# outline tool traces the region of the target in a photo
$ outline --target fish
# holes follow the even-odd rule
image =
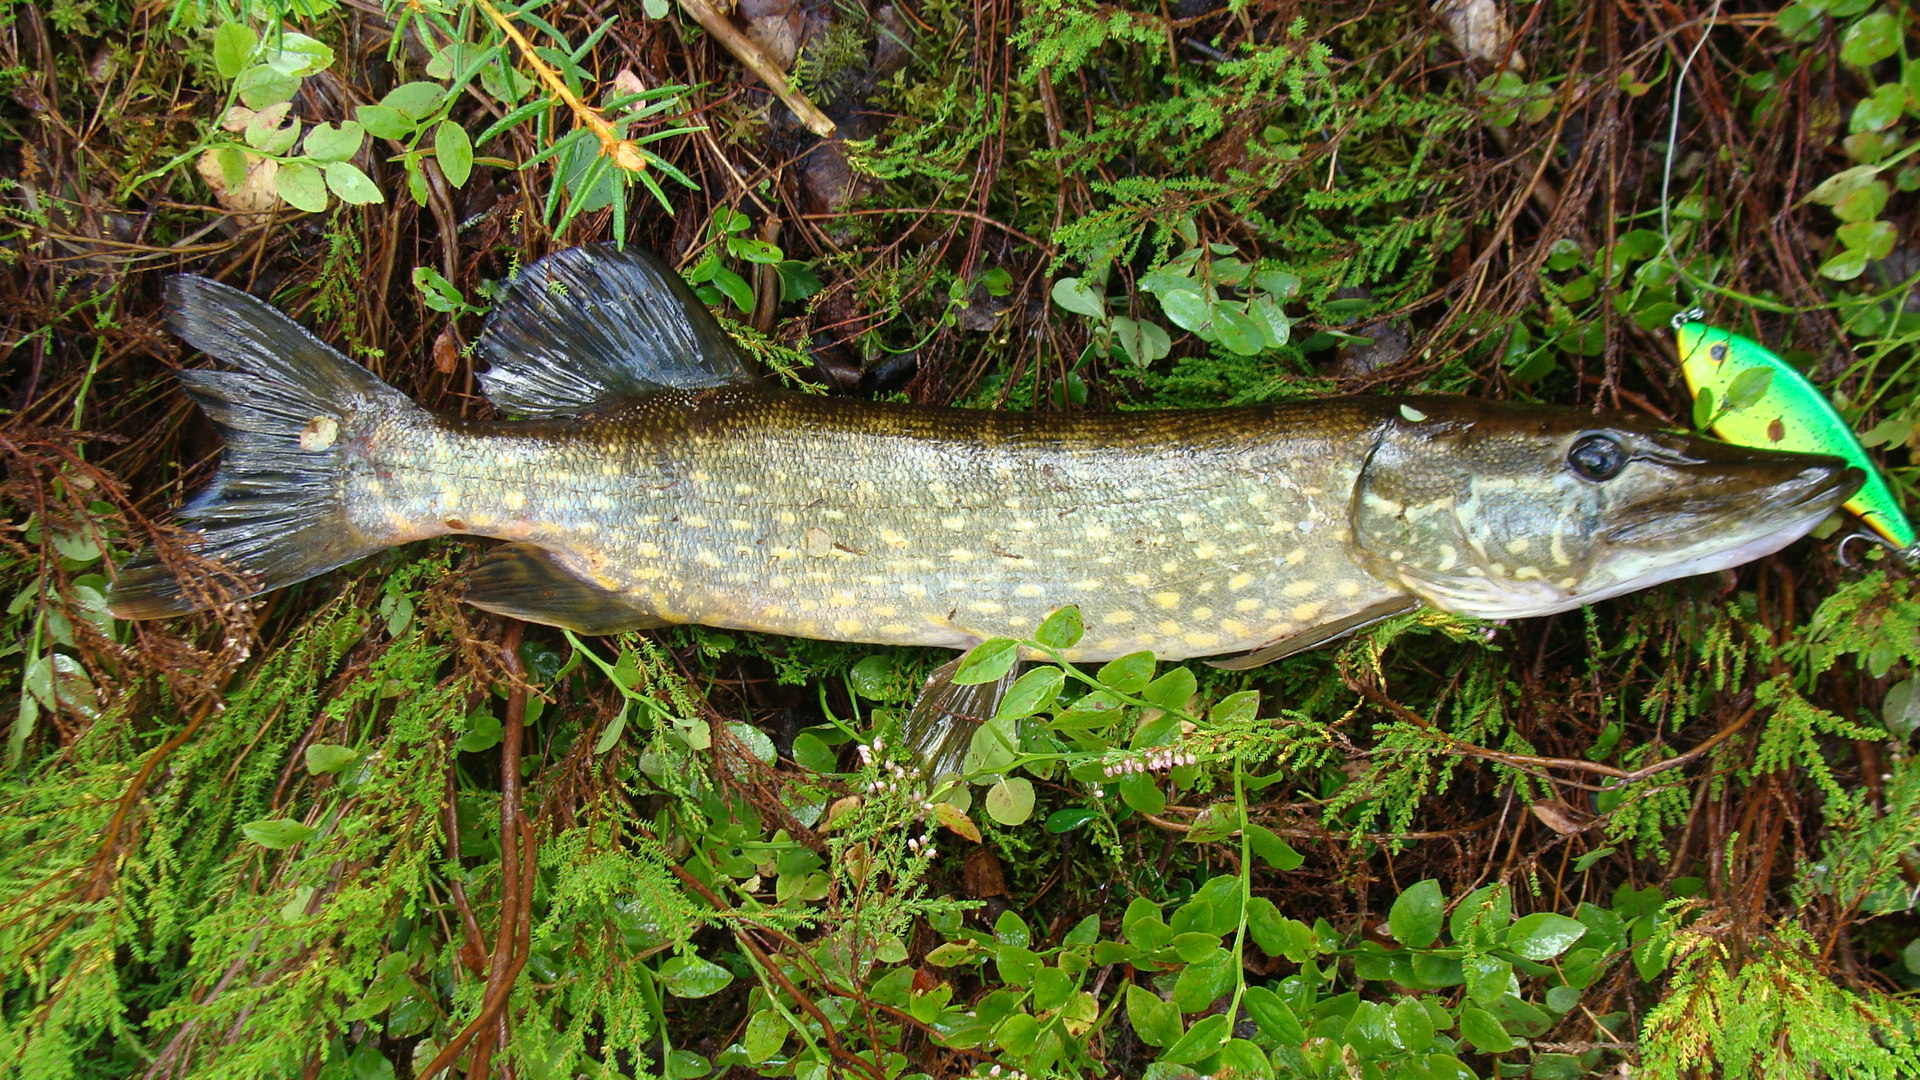
[[[179,511],[197,552],[234,572],[227,588],[144,556],[119,571],[109,609],[127,620],[171,616],[292,584],[399,544],[457,533],[501,540],[466,576],[464,601],[489,612],[593,635],[689,624],[840,641],[964,650],[992,637],[1026,638],[1056,608],[1078,605],[1086,632],[1064,659],[1096,662],[1147,649],[1170,660],[1229,655],[1225,667],[1262,664],[1423,606],[1493,620],[1545,615],[1768,555],[1803,535],[1861,486],[1862,473],[1833,456],[1745,448],[1669,431],[1634,415],[1439,395],[1353,396],[1228,409],[1052,414],[937,408],[806,394],[770,386],[673,269],[643,250],[596,245],[560,251],[526,267],[502,290],[477,342],[482,387],[502,420],[433,415],[257,297],[199,276],[172,276],[166,286],[171,331],[227,367],[182,371],[179,381],[226,439],[213,479]],[[929,681],[908,722],[926,763],[952,768],[971,722],[991,717],[998,689],[954,686],[951,663]]]

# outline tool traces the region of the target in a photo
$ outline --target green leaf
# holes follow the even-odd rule
[[[329,123],[316,124],[309,132],[305,141],[305,154],[316,160],[326,162],[343,162],[352,158],[359,150],[365,138],[364,131],[360,124],[354,121],[346,121],[337,126]]]
[[[1718,414],[1714,392],[1711,387],[1702,385],[1699,389],[1693,404],[1692,417],[1694,428],[1703,431],[1709,430]]]
[[[1471,1043],[1480,1053],[1493,1054],[1504,1053],[1514,1048],[1516,1044],[1497,1018],[1487,1011],[1468,1005],[1459,1014],[1460,1035]]]
[[[381,192],[366,174],[348,162],[338,161],[326,164],[324,171],[326,187],[344,202],[355,205],[366,205],[382,202]]]
[[[1586,932],[1586,927],[1576,920],[1554,913],[1536,913],[1517,920],[1508,931],[1506,947],[1528,960],[1545,961],[1561,955]]]
[[[1032,1052],[1040,1036],[1040,1025],[1034,1017],[1023,1011],[1009,1016],[996,1027],[993,1035],[995,1043],[1010,1054],[1024,1056]]]
[[[444,94],[444,88],[436,83],[416,80],[397,87],[384,96],[379,104],[402,114],[417,125],[437,110]]]
[[[241,103],[257,111],[279,103],[290,101],[298,89],[299,79],[281,74],[263,63],[246,69],[236,81],[235,88]]]
[[[1834,203],[1832,209],[1835,216],[1846,222],[1868,221],[1878,217],[1885,208],[1890,197],[1891,189],[1884,181],[1875,180],[1849,193]]]
[[[661,965],[658,973],[661,982],[675,997],[690,998],[703,998],[719,992],[731,983],[735,977],[727,969],[698,956],[689,954],[670,958]]]
[[[1740,371],[1727,387],[1725,408],[1730,411],[1738,411],[1750,408],[1759,402],[1766,394],[1770,387],[1774,372],[1770,366],[1760,365]]]
[[[435,126],[434,142],[436,159],[449,183],[457,189],[465,185],[471,173],[473,162],[473,151],[470,137],[462,126],[450,120],[444,120]]]
[[[1034,806],[1035,796],[1031,782],[1023,777],[1004,777],[989,789],[985,799],[985,806],[989,815],[1004,825],[1013,826],[1022,824],[1030,817]]]
[[[329,744],[312,744],[307,747],[304,753],[306,767],[310,774],[320,775],[339,773],[359,759],[359,752],[353,748],[341,745]]]
[[[366,105],[356,107],[355,116],[365,131],[377,138],[399,140],[409,137],[417,127],[416,122],[400,111],[384,105]]]
[[[1216,1013],[1202,1018],[1194,1023],[1181,1038],[1176,1041],[1161,1054],[1158,1060],[1170,1064],[1191,1064],[1219,1052],[1225,1045],[1230,1035],[1230,1020],[1225,1015]]]
[[[1849,130],[1854,134],[1880,131],[1891,126],[1899,120],[1908,100],[1908,89],[1900,83],[1886,83],[1875,88],[1873,92],[1856,105],[1850,119]]]
[[[1892,251],[1898,235],[1894,227],[1889,221],[1876,219],[1871,221],[1852,222],[1841,226],[1836,230],[1836,236],[1846,248],[1860,250],[1870,259],[1885,259]]]
[[[1122,656],[1106,663],[1096,673],[1097,680],[1119,693],[1134,694],[1142,690],[1153,678],[1155,662],[1152,653],[1148,651],[1139,651]]]
[[[1142,698],[1152,704],[1168,710],[1184,711],[1196,691],[1197,681],[1193,672],[1185,666],[1179,666],[1166,671],[1146,685],[1139,693]]]
[[[963,657],[951,680],[958,685],[976,685],[997,681],[1010,671],[1018,659],[1019,643],[1008,638],[991,638],[972,649]]]
[[[1051,291],[1052,299],[1056,305],[1067,311],[1094,318],[1104,318],[1106,311],[1105,297],[1076,277],[1067,277],[1056,280]]]
[[[1052,665],[1040,665],[1022,674],[1011,686],[1002,700],[996,714],[998,718],[1019,719],[1051,707],[1064,685],[1065,675],[1061,669]]]
[[[1034,639],[1039,645],[1056,650],[1065,650],[1077,644],[1084,632],[1082,613],[1077,606],[1069,605],[1059,608],[1048,615],[1035,632]]]
[[[730,236],[727,240],[727,248],[731,254],[748,262],[770,265],[776,265],[784,259],[784,254],[780,248],[772,243],[751,237],[739,236]]]
[[[1414,1053],[1423,1053],[1432,1045],[1436,1027],[1424,1004],[1411,1000],[1402,1000],[1391,1006],[1386,1019],[1386,1031],[1388,1039],[1402,1050]]]
[[[1469,997],[1475,1002],[1482,1004],[1492,1004],[1513,990],[1514,980],[1511,963],[1489,956],[1471,955],[1463,959],[1464,984]]]
[[[412,282],[422,295],[423,303],[433,310],[449,313],[459,312],[466,306],[464,296],[460,290],[434,269],[427,266],[416,266],[411,273]]]
[[[325,211],[328,202],[325,179],[320,170],[302,162],[282,163],[274,177],[276,191],[281,199],[297,209],[309,212]]]
[[[1171,348],[1171,339],[1164,329],[1152,321],[1138,320],[1122,316],[1115,316],[1110,323],[1110,330],[1115,341],[1135,365],[1145,367],[1169,355]]]
[[[1307,1039],[1307,1034],[1291,1007],[1273,991],[1264,986],[1248,986],[1243,994],[1242,1003],[1249,1017],[1253,1019],[1264,1035],[1278,1044],[1296,1047]]]
[[[242,824],[241,829],[246,838],[263,847],[276,850],[290,848],[312,837],[318,830],[297,821],[284,818],[261,820]]]
[[[1214,944],[1201,958],[1188,964],[1177,977],[1171,995],[1172,1001],[1185,1013],[1199,1013],[1209,1008],[1232,988],[1235,973],[1234,954],[1226,949]]]
[[[752,311],[754,299],[751,286],[738,274],[731,270],[722,267],[714,269],[710,284],[734,304],[737,310],[745,313]]]
[[[1208,339],[1214,308],[1210,288],[1207,296],[1195,291],[1182,290],[1163,293],[1160,297],[1162,305],[1170,321],[1184,329]]]
[[[1130,1024],[1143,1042],[1156,1047],[1167,1047],[1178,1041],[1183,1034],[1180,1013],[1177,1007],[1137,984],[1129,983],[1126,992],[1126,1007]]]
[[[1395,900],[1390,910],[1388,923],[1391,936],[1403,945],[1415,948],[1425,948],[1437,940],[1444,920],[1445,898],[1437,879],[1426,879],[1404,890]]]
[[[1250,823],[1245,828],[1248,844],[1252,851],[1274,869],[1286,872],[1296,869],[1304,863],[1304,856],[1271,830],[1258,824]]]
[[[1864,271],[1869,260],[1865,252],[1857,249],[1847,249],[1829,258],[1819,266],[1817,272],[1822,276],[1835,281],[1850,281],[1859,277]]]
[[[1900,19],[1891,11],[1879,10],[1860,18],[1849,27],[1841,39],[1840,58],[1842,63],[1858,68],[1867,67],[1893,55],[1899,50],[1901,37]]]
[[[1215,307],[1213,314],[1213,330],[1217,340],[1234,353],[1244,356],[1256,355],[1266,347],[1267,336],[1262,322],[1225,304]]]
[[[1146,773],[1129,773],[1118,781],[1116,786],[1125,804],[1140,813],[1157,814],[1166,808],[1166,799],[1155,777]]]
[[[281,74],[296,78],[317,74],[331,66],[335,58],[334,51],[323,42],[310,36],[293,31],[282,31],[276,41],[269,42],[265,58],[266,64]]]
[[[229,22],[221,25],[215,32],[213,42],[213,57],[216,70],[222,78],[233,79],[246,69],[258,46],[258,37],[251,28],[243,24]]]
[[[1251,897],[1246,910],[1248,932],[1262,951],[1273,957],[1286,959],[1295,963],[1304,963],[1312,954],[1312,932],[1304,923],[1281,915],[1272,901],[1264,897]]]
[[[290,105],[284,102],[256,113],[245,129],[244,138],[248,145],[268,156],[284,154],[293,147],[301,132],[301,123],[297,120],[283,124]]]

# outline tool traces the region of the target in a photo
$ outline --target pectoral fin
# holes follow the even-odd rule
[[[1394,616],[1416,610],[1421,602],[1413,597],[1400,597],[1372,605],[1350,616],[1279,639],[1242,656],[1227,660],[1208,662],[1210,666],[1225,670],[1249,670],[1338,639]]]
[[[583,579],[557,563],[547,550],[528,544],[510,544],[495,550],[469,575],[464,601],[474,607],[531,622],[597,635],[613,634],[628,630],[654,628],[671,624],[629,596],[609,590]]]
[[[996,714],[1004,696],[1019,672],[1017,664],[996,682],[971,685],[957,685],[952,679],[963,658],[956,658],[937,669],[928,680],[903,725],[901,734],[905,752],[921,765],[927,778],[960,773],[977,729]]]

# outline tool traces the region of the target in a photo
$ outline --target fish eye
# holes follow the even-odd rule
[[[1618,475],[1629,459],[1629,455],[1617,440],[1605,434],[1590,433],[1575,440],[1568,453],[1568,464],[1577,473],[1588,480],[1607,481]]]

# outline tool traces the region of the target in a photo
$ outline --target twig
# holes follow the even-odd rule
[[[520,50],[524,58],[537,77],[572,111],[580,125],[589,129],[600,141],[602,154],[612,158],[615,165],[629,172],[639,173],[648,165],[633,140],[620,137],[614,125],[597,110],[574,95],[559,74],[538,56],[535,45],[496,8],[487,0],[476,0],[478,6]]]
[[[781,71],[754,42],[749,39],[706,0],[679,0],[681,7],[743,64],[801,120],[804,126],[821,138],[832,138],[837,126],[805,97],[792,88]]]

